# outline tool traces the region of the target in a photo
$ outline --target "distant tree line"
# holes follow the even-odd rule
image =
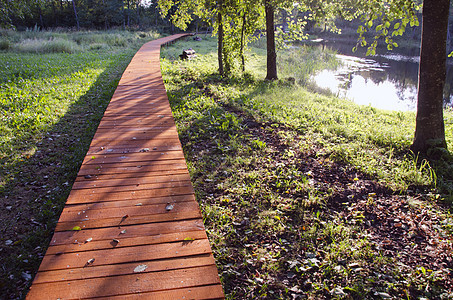
[[[173,26],[168,20],[160,15],[155,2],[144,2],[140,0],[0,0],[0,27],[7,28],[21,29],[37,27],[41,29],[47,29],[59,27],[68,28],[104,29],[134,27],[139,28],[143,28],[159,26],[167,26],[174,30]]]

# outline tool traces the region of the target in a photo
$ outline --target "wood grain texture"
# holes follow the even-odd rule
[[[138,51],[125,71],[100,123],[68,198],[45,256],[26,299],[225,299],[198,204],[196,200],[162,78],[159,65],[160,46],[184,36],[183,34],[163,38],[146,44]]]

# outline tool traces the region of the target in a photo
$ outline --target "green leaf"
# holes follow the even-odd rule
[[[76,226],[71,229],[74,231],[80,231],[81,229],[81,227],[80,226]]]
[[[399,27],[400,28],[401,23],[400,25],[400,23],[396,23],[394,26],[394,28],[396,31]]]

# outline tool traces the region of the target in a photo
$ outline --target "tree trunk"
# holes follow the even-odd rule
[[[124,6],[124,0],[121,0],[122,7],[121,5],[123,16],[123,21],[122,24],[123,22],[122,26],[124,31],[126,27],[126,18]]]
[[[425,153],[431,148],[441,147],[446,148],[445,134],[443,114],[443,90],[445,82],[446,72],[446,43],[449,8],[450,0],[425,0],[423,4],[422,23],[422,36],[420,58],[417,111],[415,136],[411,148],[415,153]]]
[[[80,25],[77,13],[76,7],[75,0],[73,0],[72,3],[73,3],[73,7],[76,21],[77,29],[78,30],[80,30]]]
[[[222,16],[221,9],[223,4],[222,0],[219,1],[219,6],[217,19],[218,23],[218,57],[219,69],[219,73],[222,77],[224,75],[223,60],[223,40],[224,34],[223,29]]]
[[[246,14],[244,10],[243,15],[242,22],[241,39],[240,52],[241,60],[242,72],[245,72],[245,62],[244,49],[244,45],[245,41],[244,40],[246,24]]]
[[[277,74],[277,68],[276,57],[277,59],[275,44],[274,20],[274,8],[269,0],[265,0],[265,4],[266,26],[267,50],[267,73],[266,80],[274,80],[278,79]]]
[[[127,0],[127,26],[129,29],[130,25],[130,0]]]
[[[102,0],[103,6],[104,22],[104,30],[107,30],[108,28],[107,14],[108,10],[107,12],[107,7],[105,3],[105,0]]]
[[[136,1],[137,17],[137,24],[139,29],[141,29],[140,11],[140,1]]]

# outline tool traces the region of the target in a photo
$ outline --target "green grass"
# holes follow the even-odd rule
[[[263,50],[254,48],[247,56],[247,74],[235,74],[230,78],[222,80],[216,72],[215,40],[180,42],[162,51],[162,71],[197,198],[200,204],[222,282],[228,299],[290,299],[304,296],[313,299],[343,298],[347,299],[412,298],[426,297],[436,299],[452,297],[450,269],[443,269],[438,262],[452,253],[451,225],[453,221],[450,210],[441,207],[448,200],[452,178],[448,170],[452,165],[448,159],[436,164],[414,156],[408,151],[414,128],[414,114],[384,111],[312,92],[302,85],[316,69],[328,66],[335,68],[336,62],[329,53],[317,53],[307,48],[300,50],[300,54],[280,52],[279,69],[282,80],[274,82],[262,81],[265,71]],[[435,242],[436,254],[433,259],[426,259],[427,246],[414,226],[426,221],[425,238]],[[181,49],[190,47],[198,53],[198,59],[182,62],[175,56]],[[447,144],[452,147],[451,112],[446,112]],[[293,76],[296,84],[286,79]]]
[[[44,254],[57,221],[98,124],[124,70],[135,53],[143,43],[159,36],[153,32],[83,32],[77,33],[27,32],[21,33],[2,31],[0,41],[7,41],[10,46],[0,53],[0,196],[2,200],[0,255],[3,267],[0,273],[0,298],[11,299],[23,296],[31,282],[29,277],[34,275]],[[69,45],[75,51],[65,51]]]

